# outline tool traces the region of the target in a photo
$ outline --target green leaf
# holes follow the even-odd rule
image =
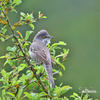
[[[6,34],[5,33],[7,32],[6,25],[5,26],[1,28],[1,32],[0,33]]]
[[[5,40],[5,39],[1,37],[0,38],[0,39],[3,43]]]
[[[14,96],[16,95],[10,92],[7,92],[7,94],[15,98],[13,99],[16,100],[18,99]]]
[[[6,58],[5,57],[5,56],[1,56],[0,59]]]
[[[40,16],[41,12],[41,11],[39,11],[38,13]]]
[[[20,100],[23,90],[23,88],[20,88],[18,91],[17,98],[18,96],[18,100]]]
[[[4,39],[7,39],[7,36],[1,33],[0,32],[0,37]]]
[[[23,2],[21,1],[23,0],[13,0],[13,4],[18,5]]]
[[[42,96],[40,97],[47,96],[47,94],[48,93],[42,92],[38,95]]]
[[[62,76],[63,75],[61,71],[59,71],[59,75]]]
[[[8,46],[7,49],[7,51],[10,51],[15,52],[17,48],[15,46],[13,47]]]
[[[24,73],[20,78],[20,82],[24,83],[22,84],[25,85],[26,83],[27,77]]]
[[[61,95],[65,94],[65,93],[71,89],[73,88],[71,87],[67,85],[68,86],[63,86],[61,89]]]
[[[25,64],[20,64],[20,66],[17,66],[19,67],[17,68],[19,73],[21,71],[26,67],[28,66]]]
[[[73,93],[70,97],[75,99],[76,100],[76,99],[79,100],[82,98],[76,93]]]
[[[73,93],[74,96],[78,97],[78,94],[77,93]]]
[[[28,75],[26,75],[28,79],[31,79],[33,76],[33,72],[31,70],[27,70],[26,74]]]
[[[0,78],[0,82],[3,82],[5,80],[1,79]]]
[[[5,90],[6,89],[3,89],[2,92],[2,100],[6,100],[5,95],[6,97]]]
[[[75,96],[74,95],[70,95],[71,98],[75,98]]]
[[[65,45],[67,44],[62,41],[60,41],[57,43],[52,44],[51,48],[52,47],[61,45]]]
[[[30,93],[26,92],[24,92],[25,96],[26,97],[30,100],[33,100],[33,98]]]
[[[34,31],[34,25],[31,23],[29,25]]]
[[[39,70],[42,74],[44,72],[44,68],[45,67],[41,66],[40,65]]]
[[[60,42],[57,44],[61,45],[65,45],[67,44],[62,41],[58,41]]]
[[[34,85],[34,83],[31,83],[27,86],[28,90],[32,90]]]
[[[13,93],[7,92],[7,94],[13,97],[15,97],[15,95]]]
[[[20,15],[24,17],[25,17],[25,13],[21,12]]]
[[[3,77],[6,77],[7,72],[3,69],[2,70],[0,73],[1,73]]]
[[[61,63],[60,62],[58,57],[57,59],[53,59],[57,64],[61,66],[61,69],[62,67],[64,71],[65,70],[65,66]]]
[[[43,16],[40,18],[42,18],[46,19],[47,17],[48,16]]]
[[[59,97],[61,92],[59,87],[56,88],[57,96]]]
[[[12,12],[18,13],[17,12],[17,10],[13,8],[11,11]]]
[[[28,40],[29,36],[31,35],[33,31],[26,31],[25,40]]]
[[[4,97],[5,93],[5,89],[2,90],[2,94]]]
[[[33,98],[33,100],[40,100],[40,97],[38,93],[31,93],[31,95]]]
[[[64,96],[64,100],[70,100],[68,98]]]

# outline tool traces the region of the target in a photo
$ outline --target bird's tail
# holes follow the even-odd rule
[[[53,77],[52,70],[52,66],[48,65],[44,65],[46,71],[49,79],[50,85],[52,88],[55,88],[55,83]]]

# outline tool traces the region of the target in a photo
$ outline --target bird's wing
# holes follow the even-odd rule
[[[30,48],[32,52],[34,52],[37,56],[37,57],[40,61],[45,63],[46,64],[52,65],[51,64],[51,57],[49,51],[49,50],[42,42],[38,42],[37,44],[37,40],[36,42],[33,42]]]
[[[36,52],[37,55],[43,62],[47,64],[51,64],[51,61],[50,60],[51,58],[50,58],[49,50],[47,48],[44,48],[43,49]],[[49,58],[50,58],[50,59]]]

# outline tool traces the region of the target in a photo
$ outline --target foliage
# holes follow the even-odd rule
[[[38,20],[40,20],[48,17],[44,16],[39,10],[38,16],[36,19],[31,12],[31,14],[27,13],[26,15],[24,12],[20,12],[20,20],[15,23],[12,25],[9,20],[8,15],[8,13],[12,13],[13,12],[17,13],[15,7],[22,3],[22,0],[0,0],[0,23],[1,27],[0,32],[0,40],[4,42],[11,38],[13,46],[8,46],[7,49],[7,53],[3,56],[0,57],[0,61],[1,59],[5,59],[4,66],[10,66],[10,71],[6,71],[5,69],[2,69],[0,73],[1,74],[0,85],[1,83],[0,91],[2,91],[1,95],[0,100],[12,100],[10,99],[17,100],[26,100],[24,99],[33,100],[69,100],[68,97],[63,96],[66,95],[68,91],[72,89],[73,88],[68,85],[62,86],[63,85],[57,86],[54,88],[49,87],[49,85],[48,78],[43,66],[38,64],[38,65],[31,61],[30,60],[28,52],[29,45],[32,43],[29,40],[30,35],[32,34],[35,27],[34,28],[34,23]],[[64,67],[63,63],[65,60],[69,51],[69,49],[61,48],[67,45],[62,41],[58,42],[51,45],[48,45],[48,47],[50,51],[54,65],[58,66],[55,68],[53,68],[53,73],[54,75],[57,74],[61,76],[62,76],[62,70],[65,70],[65,65]],[[25,36],[21,35],[23,34],[16,28],[24,25],[27,25],[31,27],[31,29],[30,31],[26,31]],[[69,97],[74,98],[74,100],[91,100],[93,99],[88,99],[88,96],[87,95],[83,97],[82,98],[77,95],[79,94],[73,93],[74,94]],[[8,33],[8,28],[10,31],[9,35]],[[56,52],[59,51],[58,53]]]
[[[83,95],[82,93],[80,97],[77,93],[73,93],[70,97],[74,99],[75,100],[99,100],[97,99],[90,98],[88,94]]]

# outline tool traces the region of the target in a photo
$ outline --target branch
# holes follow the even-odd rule
[[[30,66],[30,69],[33,71],[34,75],[38,81],[39,83],[42,87],[45,93],[46,92],[47,93],[50,99],[51,99],[51,96],[49,96],[48,91],[46,87],[42,81],[41,81],[39,76],[37,75],[36,74],[36,70],[31,66],[33,66],[30,62],[30,61],[27,56],[22,47],[18,39],[15,34],[15,33],[10,24],[10,22],[8,18],[5,14],[3,11],[3,13],[4,15],[10,29],[13,35],[13,37],[16,41],[18,44],[18,46],[22,53],[26,62],[27,62],[28,66]]]

